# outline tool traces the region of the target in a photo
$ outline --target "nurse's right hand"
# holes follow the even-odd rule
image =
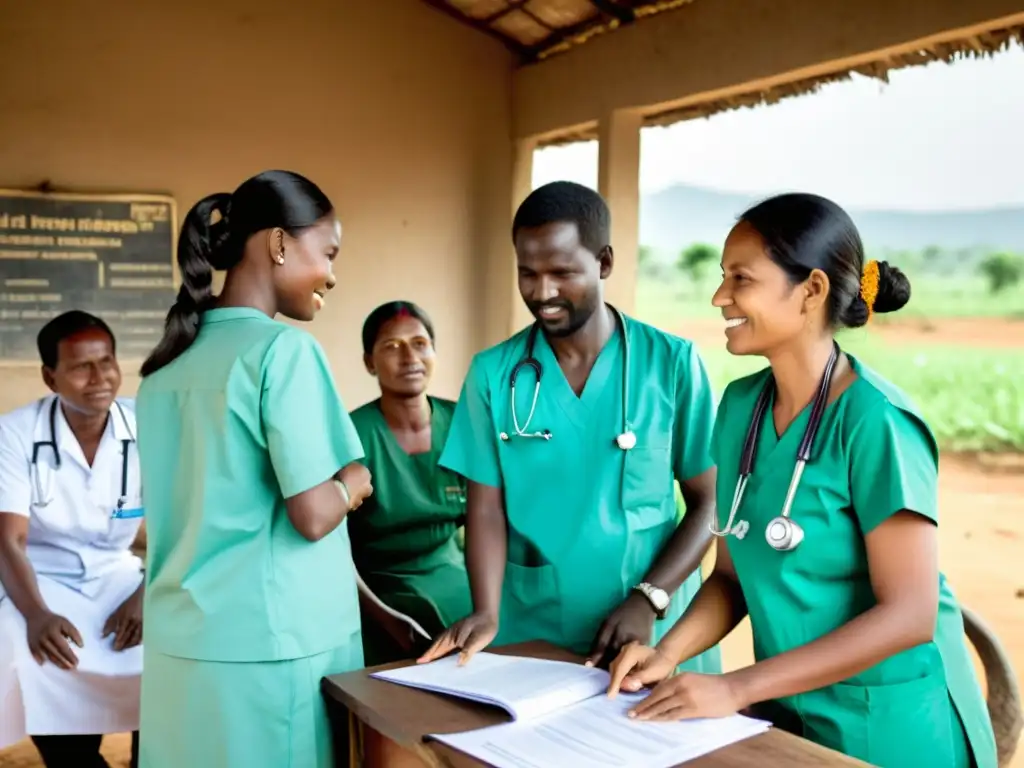
[[[647,686],[663,681],[671,675],[677,664],[656,647],[651,647],[632,642],[622,648],[610,667],[611,678],[608,690],[608,698],[614,698],[620,689],[629,692],[636,692]]]
[[[371,495],[373,491],[371,474],[367,467],[358,462],[352,462],[340,470],[337,477],[344,485],[349,495],[349,511],[354,511]]]
[[[47,659],[62,669],[69,670],[77,667],[78,659],[71,649],[69,641],[74,642],[79,648],[83,647],[83,641],[76,627],[66,617],[48,611],[27,617],[27,640],[31,654],[38,664],[43,665]]]
[[[458,666],[466,664],[474,654],[488,646],[495,638],[498,628],[497,620],[493,616],[483,613],[474,613],[450,626],[440,635],[426,652],[416,662],[424,663],[436,660],[455,650],[460,650]]]

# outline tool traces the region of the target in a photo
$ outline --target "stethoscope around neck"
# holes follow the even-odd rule
[[[54,470],[60,471],[62,461],[56,438],[56,416],[60,398],[56,396],[52,401],[48,416],[49,428],[49,440],[33,442],[31,462],[36,500],[34,504],[39,507],[47,507],[53,502],[53,473],[48,473],[45,491],[40,477],[39,464],[39,454],[42,448],[49,448],[54,458]],[[115,401],[115,405],[129,438],[122,440],[122,460],[120,493],[117,503],[117,511],[121,511],[127,502],[128,480],[129,445],[134,442],[135,438],[121,405]]]
[[[500,431],[499,437],[504,443],[516,438],[551,440],[553,436],[549,429],[530,431],[530,427],[535,411],[539,395],[543,373],[543,367],[533,354],[539,330],[539,322],[535,322],[528,333],[525,354],[512,369],[510,376],[511,398],[510,402],[513,427],[513,432]],[[612,307],[623,348],[622,381],[621,385],[623,402],[623,430],[615,439],[616,445],[625,452],[636,446],[637,438],[631,427],[628,415],[629,401],[629,376],[630,354],[628,336],[623,316],[620,311]],[[524,424],[519,423],[516,406],[516,394],[517,376],[526,368],[533,369],[535,381],[531,405]]]
[[[816,392],[808,422],[797,452],[797,457],[781,514],[768,523],[765,533],[768,544],[778,551],[790,551],[795,549],[804,538],[803,528],[789,517],[804,469],[810,458],[814,441],[818,432],[827,403],[833,374],[838,357],[839,347],[834,341],[832,350]],[[746,534],[738,529],[745,523],[734,526],[734,521],[742,502],[748,481],[754,469],[758,444],[767,409],[775,389],[775,379],[770,373],[756,403],[752,420],[746,435],[741,458],[740,470],[728,519],[724,530],[716,530],[713,522],[710,527],[711,533],[719,537],[733,535],[740,539]]]

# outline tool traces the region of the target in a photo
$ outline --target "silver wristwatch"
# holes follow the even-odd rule
[[[643,582],[633,587],[634,590],[639,592],[645,596],[653,608],[658,619],[663,619],[665,615],[670,602],[670,597],[666,591],[658,587],[647,582]]]

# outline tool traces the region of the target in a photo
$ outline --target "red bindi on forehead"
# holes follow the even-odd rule
[[[58,348],[68,355],[75,357],[95,357],[110,354],[112,347],[112,343],[108,334],[101,329],[90,328],[75,333],[61,340]]]

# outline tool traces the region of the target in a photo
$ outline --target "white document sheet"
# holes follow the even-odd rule
[[[411,687],[454,696],[500,707],[517,720],[527,720],[553,712],[606,692],[610,675],[605,671],[580,664],[479,652],[464,666],[458,667],[457,656],[449,656],[431,663],[372,673],[372,677]]]
[[[766,731],[771,727],[768,722],[737,715],[725,718],[654,723],[638,722],[627,718],[626,712],[644,694],[621,694],[612,701],[602,694],[537,720],[514,722],[457,734],[433,735],[429,738],[453,747],[495,768],[566,768],[571,765],[616,768],[670,768]]]

